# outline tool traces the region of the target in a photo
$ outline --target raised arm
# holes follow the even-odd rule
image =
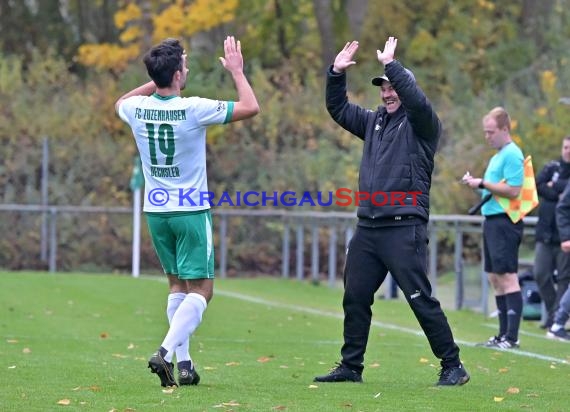
[[[119,114],[119,107],[123,100],[133,96],[149,96],[153,94],[156,90],[156,86],[154,82],[150,81],[128,92],[122,96],[116,101],[115,106],[115,111]]]
[[[253,90],[246,77],[243,71],[243,58],[241,50],[241,45],[240,40],[236,41],[233,36],[228,36],[224,41],[224,57],[220,57],[220,61],[224,68],[229,71],[233,78],[238,96],[238,101],[235,102],[231,120],[233,122],[249,118],[254,116],[260,112],[260,108]]]
[[[414,131],[418,137],[424,140],[429,141],[436,145],[441,133],[441,123],[433,107],[422,90],[417,84],[414,76],[395,59],[395,51],[398,43],[398,39],[390,36],[386,42],[383,50],[377,50],[377,59],[384,67],[384,71],[398,95]]]

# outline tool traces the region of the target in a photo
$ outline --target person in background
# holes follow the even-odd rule
[[[239,121],[256,115],[260,110],[254,93],[243,71],[243,60],[240,41],[229,35],[224,42],[224,57],[220,57],[221,65],[232,75],[239,101],[212,100],[198,97],[181,97],[181,91],[185,88],[188,71],[186,52],[177,39],[167,39],[150,50],[144,57],[144,63],[151,80],[120,97],[115,105],[116,113],[131,127],[141,159],[145,183],[144,209],[153,245],[169,282],[169,294],[167,304],[167,315],[170,326],[158,350],[149,360],[148,367],[160,377],[161,386],[196,385],[200,379],[189,353],[189,338],[201,323],[203,314],[213,294],[214,258],[210,204],[200,199],[199,193],[207,193],[206,156],[206,127],[213,125]],[[174,377],[172,358],[176,356],[179,373],[178,384]]]
[[[504,108],[496,107],[483,117],[482,124],[485,138],[490,146],[498,151],[490,160],[483,178],[474,177],[467,171],[462,179],[463,183],[474,189],[481,189],[482,198],[488,198],[480,210],[485,219],[483,225],[484,269],[494,290],[499,320],[499,332],[482,345],[506,349],[518,348],[520,344],[518,337],[523,305],[522,295],[518,277],[518,254],[523,232],[523,220],[513,223],[507,214],[494,197],[494,195],[511,199],[516,198],[519,194],[524,180],[524,160],[522,151],[513,141],[510,133],[511,123],[510,116]]]
[[[562,292],[557,310],[554,315],[552,324],[547,332],[547,338],[556,339],[561,341],[570,342],[570,336],[565,329],[565,324],[570,318],[570,288],[567,284],[565,290],[561,292],[559,283],[558,293]],[[566,187],[556,208],[556,220],[560,238],[560,246],[563,253],[570,254],[570,182]]]
[[[554,315],[561,297],[567,288],[570,280],[570,253],[563,252],[560,246],[560,240],[556,222],[556,205],[570,178],[570,136],[565,136],[562,141],[561,155],[560,159],[548,162],[536,177],[536,183],[538,194],[540,198],[538,217],[535,234],[535,252],[533,273],[543,302],[546,310],[546,318],[540,327],[546,330],[552,326]],[[557,272],[558,289],[555,286],[553,275],[555,268]]]
[[[427,272],[427,225],[429,218],[429,194],[435,154],[442,129],[440,120],[431,104],[416,82],[413,74],[394,58],[397,40],[389,36],[383,50],[377,50],[377,59],[384,69],[384,75],[372,78],[372,85],[379,87],[379,95],[384,104],[372,111],[349,102],[346,89],[346,70],[356,63],[353,59],[359,45],[357,41],[347,43],[327,71],[326,98],[327,110],[335,122],[364,142],[359,178],[359,190],[364,193],[416,192],[417,199],[409,195],[392,205],[381,204],[373,198],[360,202],[357,213],[358,221],[355,233],[348,247],[344,277],[344,343],[341,349],[341,362],[327,374],[313,378],[317,382],[362,382],[363,360],[368,341],[375,293],[384,281],[389,271],[401,290],[424,332],[435,356],[440,359],[441,369],[437,385],[455,386],[467,383],[470,377],[460,360],[458,347],[455,343],[451,329],[438,300],[433,295]]]

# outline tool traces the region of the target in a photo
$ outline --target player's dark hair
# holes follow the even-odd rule
[[[182,55],[184,54],[184,50],[177,39],[170,38],[163,41],[149,50],[144,57],[143,61],[147,69],[147,72],[158,88],[170,87],[175,71],[182,70],[183,66]]]

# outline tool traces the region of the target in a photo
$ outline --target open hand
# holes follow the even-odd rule
[[[338,73],[342,73],[349,67],[357,63],[353,59],[358,49],[359,45],[358,41],[350,41],[352,42],[347,42],[343,49],[339,52],[335,59],[333,66],[333,70]]]
[[[243,71],[243,58],[241,50],[241,44],[239,40],[236,41],[234,36],[227,36],[224,42],[224,57],[219,58],[221,63],[225,69],[232,73],[235,72],[239,72]]]
[[[384,50],[377,50],[377,56],[378,60],[381,64],[386,65],[394,60],[395,48],[396,50],[398,39],[393,37],[389,37],[385,44]]]

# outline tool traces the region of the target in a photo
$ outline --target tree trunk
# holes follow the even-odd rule
[[[321,44],[321,66],[323,71],[331,64],[332,64],[336,55],[335,43],[334,39],[335,39],[333,28],[333,16],[331,2],[330,0],[313,0],[313,5],[319,31]]]

